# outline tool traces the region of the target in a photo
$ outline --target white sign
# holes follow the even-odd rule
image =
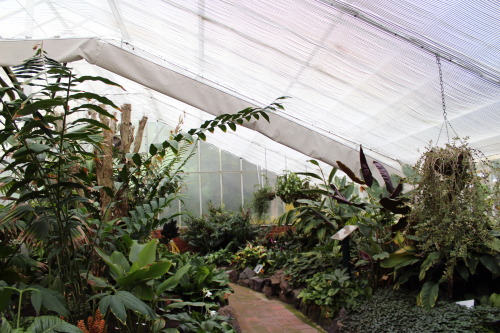
[[[257,274],[259,274],[263,268],[263,265],[262,264],[258,264],[254,269],[254,272]]]
[[[333,239],[341,241],[351,234],[351,233],[357,229],[358,229],[358,226],[352,225],[346,225],[335,234],[332,236],[332,240]]]
[[[474,300],[463,300],[465,301],[460,301],[456,302],[456,304],[467,307],[468,308],[472,308],[474,305]]]

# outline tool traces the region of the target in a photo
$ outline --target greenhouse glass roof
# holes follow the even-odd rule
[[[76,62],[71,65],[81,73],[107,76],[123,85],[126,90],[94,87],[117,103],[131,103],[137,120],[145,113],[149,118],[175,126],[183,114],[185,127],[189,128],[217,114],[235,112],[252,105],[265,106],[281,96],[291,96],[284,102],[285,110],[271,117],[271,124],[259,120],[234,133],[211,136],[209,140],[220,147],[274,171],[303,169],[304,160],[314,158],[335,166],[337,159],[357,170],[357,152],[361,144],[369,157],[381,161],[394,172],[400,169],[400,163],[413,163],[431,140],[443,144],[458,134],[491,159],[500,159],[500,3],[496,0],[469,1],[461,0],[354,0],[350,1],[306,0],[219,0],[137,1],[115,0],[2,0],[0,4],[0,62],[2,66],[18,64],[33,53],[32,48],[40,39],[50,56],[62,62]],[[441,61],[446,110],[450,126],[444,126],[441,90],[436,54]]]

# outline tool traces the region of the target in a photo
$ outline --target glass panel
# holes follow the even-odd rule
[[[221,202],[220,197],[221,197],[220,192],[220,177],[218,172],[216,173],[205,173],[201,175],[202,179],[201,183],[202,187],[201,186],[202,196],[202,204],[203,202],[202,209],[203,213],[208,213],[208,203],[210,202],[216,206],[220,206]]]
[[[224,151],[222,151],[221,154],[222,170],[225,171],[240,171],[240,159],[237,157],[231,154]]]
[[[244,159],[242,159],[242,170],[245,171],[249,171],[256,172],[257,168],[256,165],[251,163]]]
[[[241,182],[240,173],[223,173],[223,197],[225,209],[235,211],[239,210],[242,204],[241,199]]]
[[[200,147],[201,152],[200,156],[201,162],[201,171],[205,172],[220,171],[219,156],[219,149],[209,144],[202,143]]]
[[[253,198],[253,193],[259,188],[258,185],[258,176],[257,172],[244,172],[243,175],[243,184],[244,200],[244,204],[247,205],[251,205]]]
[[[184,166],[183,169],[183,171],[188,173],[191,172],[198,172],[199,170],[199,154],[196,152],[188,161]],[[190,149],[189,151],[186,153],[189,153]],[[195,148],[196,150],[198,149],[196,148]]]
[[[186,175],[184,187],[182,191],[184,195],[182,198],[184,205],[183,210],[192,214],[196,216],[200,216],[199,195],[199,175],[195,173],[196,174],[190,174]]]

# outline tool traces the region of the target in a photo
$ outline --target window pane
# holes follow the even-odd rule
[[[237,157],[229,153],[223,151],[221,152],[221,156],[222,170],[225,171],[240,171],[240,159]]]
[[[202,209],[203,213],[208,213],[208,203],[210,202],[216,206],[220,206],[221,203],[220,198],[221,197],[220,192],[220,183],[219,172],[215,173],[204,173],[201,178],[202,180],[201,184],[202,198],[202,204],[203,202]]]
[[[199,183],[198,174],[190,174],[186,175],[185,180],[185,185],[182,191],[184,195],[183,194],[182,200],[184,204],[183,210],[188,212],[196,216],[200,216],[199,195]]]
[[[219,149],[209,144],[202,143],[200,147],[200,152],[201,154],[200,158],[201,164],[201,171],[204,172],[220,171],[219,156]]]
[[[242,204],[241,199],[241,183],[240,173],[223,173],[223,195],[224,205],[227,210],[235,211],[239,210]]]

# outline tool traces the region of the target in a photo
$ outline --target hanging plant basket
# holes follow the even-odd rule
[[[470,251],[479,250],[492,241],[491,231],[498,227],[498,217],[495,217],[495,205],[498,201],[498,186],[490,182],[490,174],[496,170],[486,161],[482,161],[483,168],[479,171],[477,167],[480,154],[465,143],[454,143],[441,148],[431,147],[422,155],[415,168],[418,175],[417,183],[412,195],[413,208],[410,215],[411,224],[422,241],[422,247],[423,251],[445,250],[450,253],[451,258],[464,258]]]

